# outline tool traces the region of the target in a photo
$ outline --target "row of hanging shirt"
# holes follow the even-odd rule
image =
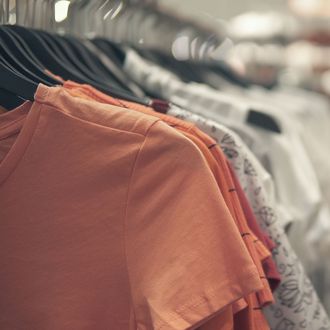
[[[272,91],[234,86],[232,78],[194,65],[162,60],[156,64],[157,54],[145,54],[147,60],[131,49],[122,49],[106,40],[96,39],[91,42],[52,35],[40,31],[1,26],[1,104],[3,108],[0,118],[1,274],[1,328],[122,329],[330,329],[328,317],[306,273],[305,267],[325,295],[328,277],[325,262],[329,248],[329,221],[327,199],[323,198],[328,190],[326,165],[327,129],[329,121],[328,106],[322,96],[297,90],[277,89]],[[300,261],[291,245],[300,253]],[[140,96],[146,94],[162,100]]]
[[[329,290],[329,266],[323,261],[329,259],[330,235],[329,191],[330,183],[328,172],[329,157],[327,151],[329,147],[329,126],[330,122],[329,103],[326,97],[312,92],[285,86],[279,86],[271,90],[254,86],[246,88],[220,83],[218,89],[214,89],[214,76],[205,75],[205,83],[188,82],[182,73],[168,70],[139,56],[134,50],[128,50],[124,68],[134,81],[144,86],[147,91],[157,97],[161,97],[171,101],[175,105],[167,111],[167,114],[192,122],[221,144],[222,137],[217,136],[216,127],[220,123],[239,135],[245,145],[267,172],[263,185],[276,206],[276,214],[291,243],[312,279],[324,303],[330,311]],[[231,161],[237,161],[238,155],[234,147],[228,145],[222,149]],[[258,116],[266,115],[270,116],[248,123],[254,110]],[[244,167],[249,173],[250,163],[242,160],[234,168]],[[260,205],[250,200],[256,214],[260,214]],[[269,187],[269,177],[272,182],[270,186],[275,185],[275,190]],[[256,171],[252,170],[251,176],[257,175]],[[243,184],[244,192],[250,191]],[[265,217],[273,218],[272,212]]]
[[[329,177],[327,173],[329,132],[327,128],[330,123],[329,104],[326,98],[316,93],[280,86],[272,90],[267,90],[259,87],[241,88],[237,86],[220,83],[218,89],[211,88],[215,83],[214,76],[205,75],[205,84],[189,82],[182,72],[170,72],[159,65],[142,58],[134,50],[128,50],[126,57],[124,68],[134,81],[139,83],[152,95],[170,100],[176,106],[171,106],[167,114],[193,123],[219,143],[223,151],[238,174],[240,181],[256,215],[264,218],[260,223],[270,227],[279,222],[294,249],[298,254],[324,303],[329,308],[329,267],[324,261],[329,258],[329,226],[330,222],[329,207]],[[290,327],[294,328],[305,327],[305,322],[298,323],[292,320],[303,310],[301,300],[311,303],[305,282],[290,279],[274,293],[277,301],[291,308],[293,318],[281,319],[285,314],[274,306],[269,308],[282,320],[276,325],[271,324],[272,328]],[[281,252],[287,254],[288,248],[282,239],[276,239],[276,234],[267,232],[283,250],[279,247],[274,254],[282,274],[299,273],[299,262],[293,261],[286,263],[281,261]],[[251,111],[271,116],[254,122],[257,126],[249,124]],[[229,136],[238,136],[239,141],[228,139],[227,135],[219,135],[218,128],[219,123],[231,131]],[[263,204],[256,196],[262,191],[260,185],[266,191],[272,207]],[[237,146],[243,145],[258,161],[249,161],[248,157],[241,156]],[[250,188],[248,180],[254,180],[256,176],[261,176],[261,181]],[[298,291],[303,292],[304,299],[298,299]],[[247,175],[249,179],[243,179],[242,175]],[[250,166],[256,162],[260,165]],[[292,267],[298,267],[293,271]]]

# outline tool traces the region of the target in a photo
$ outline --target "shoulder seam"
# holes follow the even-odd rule
[[[64,115],[68,117],[76,120],[82,122],[101,127],[106,128],[117,131],[141,136],[146,137],[150,129],[155,123],[159,121],[159,119],[156,120],[150,124],[149,123],[149,127],[147,128],[145,133],[140,133],[127,130],[123,129],[121,129],[109,126],[105,126],[94,122],[83,119],[79,117],[76,117],[70,114],[63,112],[60,108],[50,104],[41,102],[41,104],[43,104]]]

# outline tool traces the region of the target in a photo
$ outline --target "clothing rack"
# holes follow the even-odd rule
[[[55,16],[56,0],[0,1],[0,329],[127,330],[234,330],[262,330],[287,329],[299,324],[298,330],[330,329],[330,321],[322,305],[330,295],[327,291],[330,267],[322,261],[328,256],[330,227],[323,224],[330,220],[330,179],[328,175],[330,113],[322,97],[302,90],[268,89],[254,86],[233,76],[225,61],[209,62],[209,54],[225,39],[218,32],[169,12],[153,1],[71,1],[62,20]],[[176,58],[173,48],[182,36],[189,47],[186,60]],[[313,255],[320,256],[316,266],[311,272],[309,265]],[[312,284],[308,276],[323,274],[325,278]],[[300,260],[291,246],[292,242],[300,249]]]
[[[62,22],[56,22],[55,17],[56,0],[37,0],[15,1],[15,6],[9,7],[10,0],[0,0],[0,23],[5,24],[16,24],[27,27],[41,29],[51,32],[64,33],[86,38],[96,38],[105,37],[117,42],[129,44],[136,47],[140,47],[170,53],[175,39],[181,34],[187,35],[192,43],[194,39],[195,54],[201,54],[201,58],[208,59],[211,51],[220,46],[225,37],[225,32],[203,23],[202,24],[166,9],[155,1],[146,0],[142,1],[132,0],[97,1],[87,0],[71,0],[68,5],[68,11],[66,19]],[[120,29],[116,28],[120,24]]]
[[[55,19],[56,0],[38,0],[16,1],[15,6],[10,9],[9,0],[0,0],[0,7],[0,21],[6,23],[14,21],[17,25],[44,30],[49,32],[75,36],[79,38],[88,38],[97,39],[101,37],[109,39],[114,42],[134,47],[154,56],[158,54],[164,54],[161,59],[162,63],[167,58],[173,65],[176,61],[178,66],[184,66],[183,61],[178,61],[174,58],[173,47],[177,38],[186,35],[188,42],[185,46],[189,60],[191,57],[191,64],[186,64],[195,67],[194,71],[198,71],[200,67],[217,72],[227,77],[230,82],[243,86],[248,86],[249,82],[238,75],[223,61],[213,61],[212,55],[225,39],[224,31],[220,31],[180,16],[165,9],[156,2],[152,1],[118,0],[111,1],[107,0],[100,1],[80,0],[73,0],[69,3],[67,16],[63,23],[58,24]],[[250,123],[278,133],[281,129],[275,119],[268,115],[258,115],[258,111],[252,108],[247,119]],[[149,100],[140,100],[144,104],[148,104]]]

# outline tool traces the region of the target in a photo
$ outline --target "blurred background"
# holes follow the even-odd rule
[[[160,3],[176,12],[196,19],[220,30],[230,39],[226,41],[226,47],[222,47],[221,56],[239,72],[257,83],[269,85],[279,82],[290,85],[294,85],[314,90],[330,95],[330,0],[257,0],[235,1],[224,0],[220,1],[206,0],[202,1],[194,0],[161,0]]]
[[[269,87],[280,83],[285,85],[302,87],[330,96],[330,0],[247,0],[243,1],[223,0],[219,1],[209,0],[182,0],[132,1],[109,1],[109,11],[99,19],[107,22],[106,29],[100,27],[96,35],[102,34],[121,43],[137,44],[148,49],[153,48],[172,55],[178,60],[211,60],[215,62],[225,62],[239,74],[254,83]],[[60,0],[55,3],[55,19],[58,31],[70,29],[71,32],[81,33],[86,24],[78,28],[65,26],[70,1]],[[85,30],[84,34],[93,37],[97,28],[95,24],[90,29]],[[145,16],[141,15],[141,7],[145,7]],[[118,24],[120,20],[124,23],[119,31]],[[128,3],[132,9],[129,15]],[[164,39],[158,37],[163,34]],[[139,10],[133,9],[139,6]]]

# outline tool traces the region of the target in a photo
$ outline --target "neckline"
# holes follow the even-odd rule
[[[0,115],[0,139],[15,133],[19,132],[15,141],[8,152],[0,163],[0,186],[11,175],[24,155],[27,148],[30,143],[39,119],[41,104],[36,102],[27,101],[18,107],[12,110]],[[43,91],[45,87],[40,84],[36,92],[35,97]]]

